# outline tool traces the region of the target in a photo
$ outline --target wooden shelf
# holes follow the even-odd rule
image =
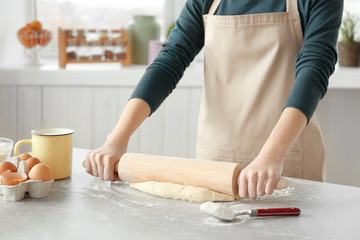
[[[80,37],[76,38],[69,34],[74,30],[71,29],[66,29],[58,28],[59,36],[59,64],[60,68],[66,68],[66,65],[70,63],[72,64],[85,63],[119,63],[125,66],[131,66],[132,56],[130,42],[126,29],[117,29],[110,31],[113,33],[118,33],[119,36],[111,40],[108,35],[106,39],[101,39],[101,37],[99,41],[95,41],[100,44],[96,47],[105,46],[110,43],[112,47],[114,43],[119,44],[125,49],[124,58],[122,59],[112,59],[90,60],[70,60],[68,57],[67,50],[68,46],[68,42],[75,42],[75,46],[79,46],[81,41],[81,43],[93,43],[93,41],[86,42],[85,35],[82,35],[80,39]],[[80,32],[85,33],[84,29],[77,29],[78,34]],[[95,47],[95,46],[88,45],[89,48]],[[99,29],[100,32],[106,30]],[[96,30],[90,30],[94,32]]]
[[[68,60],[67,63],[121,63],[125,61],[125,59],[123,60]]]

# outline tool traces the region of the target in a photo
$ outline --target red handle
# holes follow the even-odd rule
[[[301,212],[302,211],[298,208],[271,208],[269,209],[261,209],[253,210],[251,215],[254,216],[299,216]]]

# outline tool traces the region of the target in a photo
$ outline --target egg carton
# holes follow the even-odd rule
[[[53,178],[52,180],[45,182],[44,182],[40,180],[28,180],[17,185],[7,186],[9,185],[0,185],[0,194],[4,195],[4,199],[8,201],[18,201],[22,200],[25,196],[25,193],[28,192],[30,197],[35,198],[43,198],[48,196],[51,186],[54,180]],[[0,177],[0,182],[1,180],[1,175]]]
[[[10,201],[19,201],[24,198],[26,193],[28,193],[30,197],[35,198],[43,198],[48,196],[51,186],[55,179],[49,180],[51,181],[44,182],[40,180],[33,180],[29,179],[16,185],[2,185],[2,176],[0,176],[0,195],[3,195],[5,200]],[[18,168],[18,172],[25,173],[26,177],[29,172],[28,166],[25,161],[21,161],[19,157],[13,157],[9,160]],[[9,170],[5,171],[8,172]]]

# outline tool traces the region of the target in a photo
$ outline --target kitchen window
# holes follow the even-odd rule
[[[345,0],[344,3],[344,10],[343,17],[345,17],[347,13],[351,14],[353,16],[357,17],[357,21],[360,21],[360,0]],[[359,41],[360,39],[360,27],[358,27],[358,28],[355,35],[355,39]],[[341,38],[341,34],[339,34],[339,38]]]
[[[360,14],[360,0],[345,0],[344,3],[344,8],[345,10],[353,13]]]
[[[108,28],[110,29],[124,27],[131,21],[134,15],[155,15],[157,23],[161,26],[161,37],[164,38],[167,31],[172,22],[176,20],[186,0],[134,0],[130,1],[126,0],[79,0],[75,1],[63,0],[37,0],[33,2],[33,7],[29,8],[28,19],[37,19],[43,23],[44,28],[49,29],[53,34],[51,42],[43,50],[39,52],[42,55],[53,55],[57,54],[58,41],[58,27],[69,28]]]
[[[134,0],[130,1],[126,0],[78,0],[74,1],[66,0],[29,0],[33,6],[29,8],[27,19],[31,20],[35,19],[35,5],[37,10],[37,18],[43,23],[44,27],[50,30],[53,35],[52,40],[47,47],[39,52],[41,56],[55,56],[57,53],[57,30],[59,26],[71,28],[114,28],[125,27],[127,23],[131,21],[133,15],[142,14],[154,15],[161,27],[162,36],[162,40],[164,40],[166,32],[171,23],[176,20],[186,0]],[[344,0],[344,10],[356,15],[360,17],[360,0]],[[356,36],[358,40],[360,36]]]

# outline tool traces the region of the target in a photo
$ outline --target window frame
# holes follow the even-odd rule
[[[178,17],[181,11],[183,6],[187,0],[165,0],[163,11],[164,29],[167,29]],[[27,22],[30,22],[34,20],[32,19],[36,19],[36,0],[25,1],[25,8],[26,10],[25,15]],[[37,53],[43,58],[46,58],[53,59],[58,57],[58,49],[54,50],[47,50],[49,49],[43,50],[43,49]]]

